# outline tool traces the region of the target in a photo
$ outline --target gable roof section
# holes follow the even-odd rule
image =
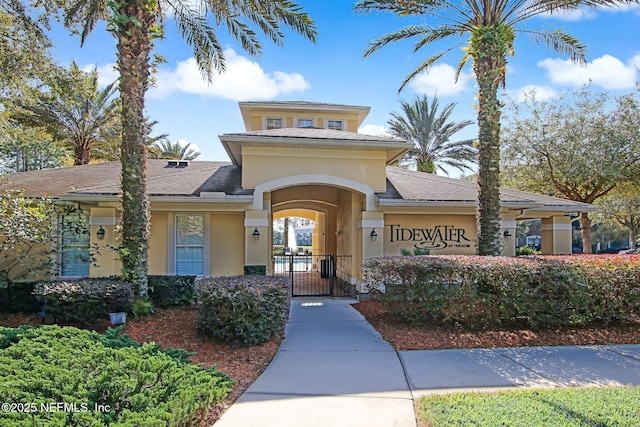
[[[388,166],[387,171],[387,190],[383,193],[377,193],[380,206],[401,205],[444,206],[475,207],[477,196],[477,184],[450,178]],[[505,208],[520,209],[534,209],[554,211],[575,212],[591,211],[595,209],[591,205],[560,198],[502,188],[500,192],[501,203]]]
[[[118,196],[120,189],[121,169],[120,162],[105,163],[17,173],[8,175],[8,184],[0,185],[0,189],[11,187],[25,189],[25,195],[32,197],[47,196]],[[185,167],[169,166],[168,160],[148,160],[148,190],[150,196],[199,196],[203,193],[223,192],[229,195],[251,195],[253,190],[243,190],[240,186],[241,169],[226,162],[191,162]]]
[[[224,148],[235,165],[242,165],[242,159],[241,150],[243,146],[276,147],[292,149],[297,148],[308,148],[354,150],[383,150],[387,152],[387,161],[391,162],[398,158],[413,146],[402,139],[388,137],[374,136],[351,132],[328,129],[314,128],[281,128],[279,129],[261,130],[238,133],[229,133],[219,136]]]

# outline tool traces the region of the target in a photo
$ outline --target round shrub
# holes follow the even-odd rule
[[[252,276],[219,277],[201,280],[197,285],[198,327],[203,333],[226,342],[247,345],[257,345],[265,342],[281,333],[288,317],[290,303],[291,285],[289,279],[285,277],[265,276]]]

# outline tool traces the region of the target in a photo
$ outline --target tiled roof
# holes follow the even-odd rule
[[[241,169],[226,162],[193,161],[186,167],[168,166],[168,160],[148,160],[148,193],[153,196],[165,195],[176,196],[196,196],[203,192],[223,192],[233,195],[253,194],[250,190],[246,191],[240,188],[241,176]],[[94,195],[115,195],[119,193],[120,185],[120,162],[109,162],[73,167],[8,174],[9,184],[0,185],[0,189],[4,187],[20,188],[25,190],[26,195],[34,197],[45,195],[58,196],[65,194]]]
[[[431,202],[437,202],[466,203],[475,204],[477,196],[477,183],[471,182],[393,167],[387,167],[387,189],[385,193],[377,193],[379,199],[384,200]],[[535,205],[546,208],[563,208],[576,211],[584,211],[593,209],[590,205],[565,199],[502,188],[500,191],[502,203],[506,205]]]
[[[354,105],[346,104],[325,103],[319,102],[304,101],[298,100],[300,101],[267,101],[269,102],[261,101],[248,101],[240,102],[240,105],[271,105],[280,107],[289,105],[296,106],[320,107],[339,108],[370,108],[370,107]]]

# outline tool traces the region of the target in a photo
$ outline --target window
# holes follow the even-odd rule
[[[312,119],[298,119],[298,127],[301,128],[308,128],[313,126],[313,122]]]
[[[282,119],[280,118],[267,118],[267,129],[278,129],[282,128]]]
[[[327,128],[329,129],[338,130],[343,130],[342,121],[340,120],[328,120],[327,124]]]
[[[88,219],[87,215],[80,213],[73,213],[62,216],[60,220],[60,249],[59,247],[60,275],[63,277],[85,277],[89,276],[90,261],[90,236]]]
[[[175,236],[175,275],[204,275],[204,234],[204,215],[176,215]]]

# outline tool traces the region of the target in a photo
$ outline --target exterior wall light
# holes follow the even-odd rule
[[[371,239],[372,241],[376,241],[378,236],[375,230],[375,228],[372,228],[372,230],[370,234]]]
[[[96,236],[98,240],[104,240],[106,232],[102,225],[100,225],[100,226],[96,233]]]
[[[256,226],[252,234],[255,241],[259,240],[260,236],[260,233]]]
[[[512,236],[511,232],[509,230],[505,230],[503,234],[505,240],[510,241]]]

